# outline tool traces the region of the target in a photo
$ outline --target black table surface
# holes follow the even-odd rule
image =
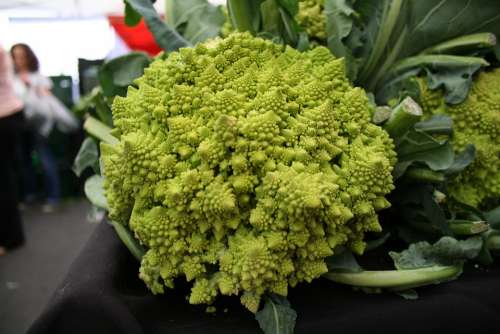
[[[138,277],[138,263],[121,243],[110,225],[103,223],[98,226],[81,253],[71,266],[67,275],[39,317],[31,326],[28,334],[91,333],[124,333],[128,334],[153,333],[260,333],[259,327],[252,314],[244,309],[235,297],[220,298],[216,304],[217,310],[215,314],[206,314],[204,306],[192,306],[185,300],[190,287],[180,281],[174,290],[168,289],[165,295],[152,296]],[[418,289],[420,297],[416,300],[406,300],[392,293],[366,294],[321,278],[310,284],[303,284],[291,290],[288,297],[298,315],[295,333],[470,333],[500,333],[500,264],[486,269],[468,268],[458,280],[439,285]]]

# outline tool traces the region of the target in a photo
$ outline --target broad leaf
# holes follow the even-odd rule
[[[89,167],[92,168],[95,173],[99,173],[99,153],[97,145],[95,141],[91,138],[87,137],[83,142],[75,158],[72,169],[77,176],[79,177],[85,169]]]
[[[101,175],[94,175],[87,179],[84,186],[84,190],[85,194],[91,203],[96,206],[107,210],[108,206],[107,201],[104,194],[104,189],[103,185],[104,179]]]
[[[115,58],[103,64],[99,70],[98,76],[103,92],[104,96],[114,96],[116,95],[125,96],[128,86],[132,84],[134,80],[142,75],[144,71],[144,68],[148,66],[150,62],[150,58],[145,54],[140,52],[133,52],[120,57]]]
[[[475,158],[476,152],[475,146],[472,144],[468,144],[464,150],[460,154],[456,155],[453,164],[444,172],[448,175],[455,175],[460,173],[466,168],[473,162]]]
[[[487,221],[490,225],[492,227],[498,229],[500,229],[500,205],[499,207],[484,213],[484,216]]]
[[[287,13],[293,17],[298,13],[299,9],[299,1],[297,0],[278,0],[279,5],[284,9],[285,9]]]
[[[125,5],[125,24],[132,27],[138,25],[140,22],[142,18],[141,14],[134,10],[127,1],[124,1]]]
[[[459,240],[449,237],[442,237],[439,241],[432,245],[425,241],[420,242],[410,245],[408,249],[399,253],[393,252],[389,253],[394,262],[395,267],[399,270],[422,268],[436,266],[446,266],[460,264],[466,261],[477,257],[482,247],[483,243],[481,237],[472,237],[465,240]]]
[[[450,116],[444,115],[436,115],[425,121],[421,121],[415,124],[415,130],[424,132],[432,135],[439,134],[452,135],[452,120]]]
[[[225,21],[221,6],[216,6],[211,4],[206,0],[185,0],[181,1],[171,0],[166,1],[167,19],[167,23],[183,35],[184,38],[194,45],[195,44],[218,36],[221,28]]]
[[[231,20],[232,25],[236,30],[241,31],[247,31],[253,34],[260,32],[261,18],[261,3],[265,0],[227,0],[228,13]]]
[[[256,313],[256,319],[265,334],[293,334],[297,315],[295,311],[290,306],[290,304],[285,297],[274,295],[272,296],[266,297],[264,308],[260,311]]]
[[[328,267],[328,271],[356,272],[360,272],[363,270],[356,260],[352,252],[346,249],[338,254],[328,257],[325,261]]]
[[[179,35],[177,31],[165,24],[156,11],[151,1],[149,0],[125,0],[135,12],[139,13],[144,19],[149,29],[153,35],[156,41],[161,48],[166,51],[175,51],[182,47],[186,47],[192,45],[180,35]]]
[[[398,98],[400,94],[396,87],[406,80],[401,77],[405,71],[416,69],[421,73],[427,74],[431,87],[444,87],[447,103],[458,103],[463,101],[470,87],[471,77],[485,62],[471,61],[470,57],[462,57],[465,48],[472,55],[475,45],[479,51],[492,45],[491,41],[485,43],[476,41],[487,32],[500,35],[500,1],[482,0],[475,1],[465,0],[444,1],[424,0],[382,0],[378,1],[366,0],[325,0],[325,12],[327,19],[328,46],[336,56],[345,57],[351,80],[371,91],[376,91],[378,101],[386,102],[391,98]]]

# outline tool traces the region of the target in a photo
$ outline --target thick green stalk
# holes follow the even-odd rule
[[[445,181],[445,177],[443,173],[432,170],[426,167],[411,167],[407,169],[404,175],[409,178],[415,181],[419,181],[429,183],[441,183]]]
[[[472,34],[458,37],[444,42],[424,50],[420,54],[424,55],[427,54],[452,54],[461,53],[469,51],[476,51],[483,48],[490,48],[495,46],[497,42],[495,34],[490,33],[475,33],[477,34]]]
[[[384,129],[388,132],[391,137],[396,140],[403,136],[410,128],[420,120],[423,114],[422,110],[418,104],[410,97],[406,97],[399,105],[394,108],[392,112],[390,117],[384,125]]]
[[[113,145],[118,144],[119,140],[115,137],[111,135],[111,128],[106,125],[95,118],[90,116],[85,121],[83,127],[87,132],[101,141]]]
[[[490,226],[484,221],[479,221],[457,220],[450,220],[448,222],[450,229],[454,234],[459,235],[474,235],[479,234],[488,230]]]
[[[372,122],[375,124],[379,124],[383,123],[389,119],[391,115],[391,111],[390,107],[386,106],[379,106],[377,107],[376,107],[374,112],[372,116]]]
[[[387,289],[395,291],[404,290],[431,284],[435,284],[453,279],[462,273],[462,265],[454,265],[452,266],[435,266],[423,268],[404,270],[371,271],[353,272],[332,272],[322,275],[326,278],[335,282],[365,288],[372,288]]]
[[[417,55],[419,56],[410,57],[396,63],[392,68],[385,79],[386,80],[397,76],[409,70],[426,66],[438,67],[469,66],[475,65],[484,66],[489,66],[488,62],[482,58],[476,57],[455,56],[449,55]]]

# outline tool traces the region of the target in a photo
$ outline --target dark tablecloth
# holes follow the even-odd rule
[[[116,236],[111,226],[103,223],[97,228],[80,255],[71,266],[69,272],[42,313],[29,330],[29,334],[90,333],[124,333],[128,334],[153,333],[259,333],[258,325],[253,316],[240,305],[238,298],[222,298],[217,302],[217,314],[205,314],[205,307],[189,305],[185,298],[190,288],[180,281],[175,290],[167,290],[166,295],[152,296],[138,277],[138,264]],[[309,284],[303,284],[291,290],[288,297],[298,315],[296,333],[455,333],[500,333],[500,264],[486,270],[469,268],[459,280],[436,286],[431,286],[419,289],[420,298],[416,300],[406,300],[399,296],[389,293],[370,295],[321,279]]]

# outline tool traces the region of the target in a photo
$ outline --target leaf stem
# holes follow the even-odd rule
[[[390,107],[386,106],[379,106],[377,107],[376,107],[374,112],[372,116],[372,122],[375,124],[379,124],[383,123],[389,119],[391,115],[391,111]]]
[[[404,270],[371,271],[353,272],[330,272],[322,276],[335,282],[365,288],[379,288],[397,291],[438,283],[451,280],[461,274],[462,270],[462,265],[455,265],[451,266],[435,266],[423,268]]]
[[[399,105],[394,108],[392,112],[390,117],[384,125],[384,129],[388,132],[391,137],[396,140],[400,138],[415,124],[420,120],[423,114],[422,110],[418,104],[410,97],[406,97]]]
[[[409,178],[415,181],[419,181],[427,183],[441,183],[445,181],[445,177],[443,173],[436,171],[434,171],[426,167],[412,167],[408,168],[404,175]]]
[[[481,49],[493,47],[496,45],[496,36],[491,33],[477,33],[475,34],[465,35],[443,42],[431,47],[426,49],[420,53],[421,55],[430,54],[451,54],[462,53],[468,51]]]
[[[474,235],[479,234],[488,230],[489,230],[489,225],[484,221],[479,221],[457,220],[450,220],[448,222],[450,229],[454,234],[467,236],[468,235]]]
[[[112,129],[97,119],[91,116],[89,116],[85,121],[83,127],[87,132],[101,141],[105,142],[112,145],[118,144],[119,140],[115,137],[110,134]]]

